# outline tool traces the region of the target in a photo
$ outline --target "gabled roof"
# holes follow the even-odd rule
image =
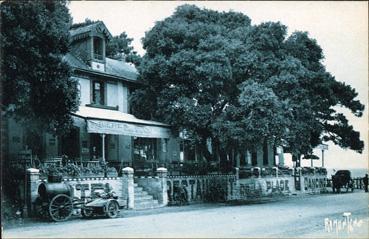
[[[123,61],[113,60],[115,59],[106,58],[106,64],[105,72],[98,71],[94,70],[89,66],[79,59],[72,54],[71,53],[67,53],[63,58],[72,68],[88,71],[91,73],[102,74],[108,76],[110,75],[116,77],[124,79],[122,80],[136,81],[137,79],[138,73],[135,67]]]
[[[91,24],[83,25],[79,27],[71,28],[70,31],[72,41],[84,38],[89,36],[94,33],[103,33],[109,41],[112,37],[112,35],[111,34],[105,25],[102,21],[98,21],[96,22],[92,22]]]

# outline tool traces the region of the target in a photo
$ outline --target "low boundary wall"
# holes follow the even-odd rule
[[[71,193],[72,197],[79,197],[77,198],[93,196],[93,192],[97,190],[102,190],[109,184],[112,189],[118,196],[118,201],[121,206],[130,209],[134,208],[134,193],[133,172],[133,168],[123,168],[123,177],[105,177],[107,178],[100,177],[80,178],[68,179],[64,179],[61,183],[69,185],[71,189]],[[34,204],[38,195],[38,189],[39,185],[43,182],[47,182],[47,180],[41,180],[40,177],[39,170],[31,168],[27,170],[27,175],[26,206],[26,210],[27,216],[35,216],[35,206]]]
[[[236,178],[236,175],[202,175],[200,176],[169,176],[167,179],[167,189],[168,197],[170,202],[176,201],[176,193],[178,193],[179,187],[182,187],[187,195],[188,202],[205,201],[216,201],[217,199],[224,200],[230,200]],[[213,197],[219,197],[217,198],[211,198]]]
[[[130,209],[134,209],[134,183],[136,183],[156,199],[162,207],[174,203],[178,200],[178,194],[185,195],[188,202],[221,201],[243,201],[252,200],[264,197],[284,196],[297,193],[320,193],[326,191],[329,181],[324,174],[303,174],[301,170],[297,170],[291,175],[280,175],[277,169],[272,175],[261,177],[260,170],[256,169],[254,175],[248,178],[239,178],[239,171],[237,167],[234,174],[189,176],[168,176],[166,168],[157,168],[157,176],[153,177],[133,177],[134,172],[132,168],[127,167],[123,168],[123,177],[109,177],[105,178],[99,177],[64,179],[63,183],[68,184],[71,188],[73,197],[87,197],[92,195],[95,190],[103,189],[107,183],[118,196],[120,205]],[[38,188],[39,184],[46,180],[41,180],[38,169],[27,169],[26,186],[26,204],[25,211],[30,215],[34,215],[34,203],[38,195]]]

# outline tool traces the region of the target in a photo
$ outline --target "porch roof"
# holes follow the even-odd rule
[[[125,113],[119,111],[113,110],[90,107],[80,106],[78,111],[72,114],[72,115],[85,119],[87,123],[87,131],[90,133],[98,133],[120,135],[124,135],[140,137],[153,138],[170,138],[170,125],[162,123],[155,121],[138,119],[134,115]]]

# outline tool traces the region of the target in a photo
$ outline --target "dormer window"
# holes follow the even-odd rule
[[[103,51],[103,39],[99,37],[93,37],[93,58],[99,60],[104,60]]]

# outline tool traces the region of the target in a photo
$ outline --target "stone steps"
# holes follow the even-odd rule
[[[153,196],[151,195],[141,187],[139,187],[135,182],[134,187],[134,192],[135,196],[134,203],[134,209],[137,210],[151,209],[160,207],[160,205],[158,202],[158,200],[153,199]]]

